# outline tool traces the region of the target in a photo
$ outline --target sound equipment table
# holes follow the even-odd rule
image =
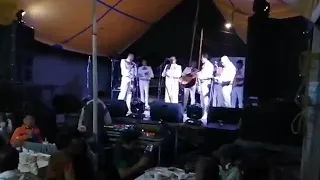
[[[158,155],[157,160],[158,158],[158,164],[160,164],[161,154],[161,145],[164,138],[161,134],[160,131],[160,127],[158,126],[151,126],[139,124],[135,125],[136,124],[114,124],[116,125],[105,126],[106,135],[108,136],[109,141],[112,145],[117,142],[120,137],[122,132],[127,130],[131,130],[135,129],[142,132],[140,133],[143,134],[139,137],[139,141],[141,148],[145,148],[149,145],[151,144],[158,149]]]

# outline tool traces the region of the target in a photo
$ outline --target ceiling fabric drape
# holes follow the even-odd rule
[[[253,14],[252,10],[253,0],[213,0],[213,1],[224,17],[227,22],[231,22],[236,32],[243,41],[246,42],[247,30],[247,25],[248,17]],[[307,18],[314,21],[318,18],[320,13],[319,2],[320,0],[269,0],[271,7],[270,17],[280,19],[288,18],[302,15]]]
[[[34,27],[35,33],[35,39],[41,42],[51,45],[57,45],[67,50],[88,54],[91,54],[92,50],[91,40],[92,36],[92,2],[87,0],[0,0],[0,24],[10,24],[15,18],[15,13],[20,9],[26,10],[26,14],[23,18],[27,26]],[[118,53],[124,50],[146,33],[149,29],[165,15],[170,12],[173,8],[182,2],[182,0],[97,0],[97,13],[98,40],[97,44],[98,48],[98,52],[100,56],[107,56],[111,54]]]

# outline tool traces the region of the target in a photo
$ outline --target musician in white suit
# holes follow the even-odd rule
[[[232,92],[231,97],[231,105],[234,109],[236,107],[236,103],[238,100],[238,106],[239,108],[243,108],[243,93],[244,75],[243,62],[242,60],[238,60],[236,63],[236,68],[237,68],[235,77],[234,79]]]
[[[148,101],[149,97],[149,84],[152,77],[153,79],[154,75],[152,68],[149,66],[147,66],[147,61],[145,60],[142,61],[142,66],[138,68],[138,75],[139,81],[140,95],[141,101],[145,103],[145,108],[148,109],[149,109],[149,105]]]
[[[181,66],[177,64],[177,61],[175,57],[173,55],[170,59],[170,64],[166,65],[162,73],[162,77],[165,77],[165,102],[168,103],[178,103],[179,101],[179,78],[180,78],[182,74],[182,70]]]
[[[223,103],[223,107],[231,107],[231,99],[232,85],[234,78],[236,74],[236,68],[227,56],[223,56],[221,59],[221,61],[223,68],[222,72],[219,78],[218,79],[218,83],[221,84],[222,88]]]
[[[132,114],[131,110],[132,90],[132,83],[137,74],[137,68],[134,62],[133,63],[134,56],[133,54],[129,54],[127,58],[121,60],[120,65],[122,78],[121,79],[120,92],[118,96],[118,100],[125,100],[126,104],[128,108],[128,112],[127,115]]]
[[[200,93],[201,105],[203,109],[203,114],[202,121],[206,123],[208,113],[210,94],[210,89],[212,81],[214,71],[214,67],[212,63],[208,60],[208,54],[203,54],[202,57],[201,62],[202,60],[202,67],[200,71],[198,73],[198,78],[200,81],[200,88],[201,92]]]
[[[196,85],[191,86],[193,87],[188,88],[184,88],[184,99],[183,106],[186,111],[186,109],[189,97],[190,95],[190,105],[196,104],[195,103],[195,99]],[[183,72],[182,71],[182,76],[185,76],[191,73],[197,72],[198,71],[197,68],[197,63],[196,61],[192,61],[190,64],[190,66],[185,68]]]

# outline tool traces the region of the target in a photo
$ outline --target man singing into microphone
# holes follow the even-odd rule
[[[203,109],[203,115],[202,119],[206,124],[207,119],[209,104],[209,99],[210,89],[212,81],[214,71],[214,67],[212,63],[208,60],[208,54],[204,53],[201,60],[203,64],[202,63],[202,68],[200,72],[198,72],[198,78],[200,81],[200,86],[201,94],[200,92],[201,105]]]
[[[138,68],[138,75],[139,81],[140,95],[141,101],[145,103],[145,108],[148,109],[149,109],[149,105],[148,101],[149,97],[149,87],[150,79],[154,77],[153,71],[151,67],[149,66],[147,66],[147,61],[145,60],[142,61],[142,66]]]
[[[165,77],[165,102],[168,103],[178,103],[179,89],[179,78],[180,78],[182,74],[182,70],[181,66],[176,63],[177,61],[175,57],[173,55],[170,59],[171,64],[166,65],[163,72],[162,73],[162,77]]]
[[[231,107],[231,97],[232,85],[234,78],[236,74],[236,69],[232,62],[231,62],[227,56],[223,56],[221,59],[222,67],[223,65],[223,70],[218,80],[218,83],[221,84],[222,88],[223,104],[224,107]]]
[[[232,95],[231,100],[231,104],[233,108],[235,108],[237,100],[238,100],[238,106],[239,108],[243,108],[243,91],[244,75],[243,66],[243,62],[242,60],[238,60],[236,63],[236,67],[237,69],[233,84]]]
[[[184,100],[183,105],[185,106],[183,106],[186,111],[186,108],[188,103],[189,95],[190,97],[190,105],[196,104],[195,103],[195,99],[196,85],[193,86],[189,88],[184,88]],[[196,61],[192,61],[190,64],[190,66],[185,68],[183,72],[182,71],[182,76],[184,76],[194,72],[195,72],[199,71],[197,69],[197,63]]]
[[[133,54],[129,54],[127,58],[121,60],[120,65],[122,78],[121,79],[120,92],[118,96],[118,100],[125,100],[128,108],[128,112],[127,115],[129,115],[132,113],[131,110],[132,89],[132,82],[133,82],[135,77],[136,77],[137,72],[137,68],[134,62],[133,63],[134,56]]]

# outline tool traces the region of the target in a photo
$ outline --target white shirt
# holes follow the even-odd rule
[[[166,65],[164,71],[162,73],[162,77],[175,78],[180,78],[182,74],[182,69],[180,65],[176,64],[171,64],[170,68],[168,70],[168,66],[170,65]]]
[[[151,67],[149,66],[142,66],[138,68],[138,76],[139,80],[149,80],[154,77],[153,71]]]
[[[203,63],[201,71],[198,72],[198,78],[201,80],[207,80],[213,78],[214,69],[214,65],[208,60],[206,60],[204,64]]]
[[[122,59],[120,63],[121,73],[122,77],[127,77],[132,78],[136,77],[137,72],[137,68],[132,61],[131,64],[129,61],[128,63],[126,59]]]
[[[182,77],[183,76],[187,75],[195,71],[196,69],[197,71],[197,68],[187,67],[186,67],[182,73]],[[192,70],[193,70],[193,71],[192,72]]]
[[[225,82],[231,81],[229,82],[232,83],[233,83],[233,81],[235,77],[236,73],[236,69],[232,62],[229,61],[225,66],[223,69],[223,70],[220,77],[219,76],[219,81],[220,83]]]

